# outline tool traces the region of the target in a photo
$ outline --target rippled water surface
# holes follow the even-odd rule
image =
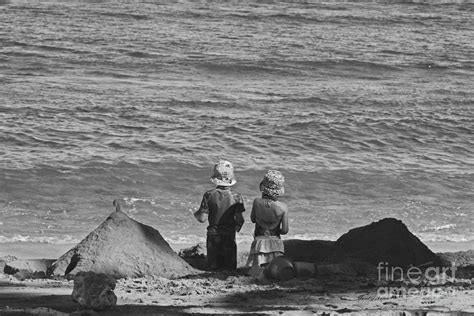
[[[123,199],[128,214],[155,227],[171,242],[188,243],[205,237],[205,226],[196,222],[188,210],[198,207],[216,159],[225,158],[233,161],[239,181],[235,188],[246,196],[248,210],[258,193],[258,183],[268,167],[285,173],[287,194],[283,199],[291,208],[290,238],[336,238],[348,229],[390,216],[402,219],[421,240],[474,240],[474,44],[473,3],[469,1],[419,1],[399,3],[384,1],[295,1],[226,1],[132,2],[92,1],[0,1],[0,234],[0,242],[20,240],[76,243],[113,211],[112,199]],[[248,222],[239,238],[251,240],[251,226]]]

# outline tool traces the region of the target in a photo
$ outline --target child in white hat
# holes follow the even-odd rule
[[[260,185],[260,190],[263,196],[254,200],[251,213],[251,221],[255,223],[254,240],[252,243],[247,263],[247,266],[258,267],[262,267],[268,264],[276,257],[284,255],[284,242],[280,239],[280,235],[287,234],[289,230],[288,209],[286,204],[277,199],[284,194],[284,177],[278,170],[269,170],[265,175]]]
[[[245,210],[243,198],[241,194],[231,190],[231,186],[236,183],[232,163],[221,159],[214,167],[214,173],[209,180],[217,186],[213,189],[205,192],[199,209],[193,214],[199,222],[204,223],[207,217],[209,224],[207,228],[207,260],[208,268],[212,270],[225,270],[236,269],[237,265],[237,248],[235,238],[235,232],[240,230],[244,222],[242,214]]]

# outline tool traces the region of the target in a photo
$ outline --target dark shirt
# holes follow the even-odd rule
[[[207,229],[208,234],[235,234],[236,228],[242,226],[243,222],[236,220],[236,213],[245,211],[244,203],[242,195],[236,192],[234,192],[228,187],[217,187],[217,188],[207,191],[203,197],[200,208],[196,213],[204,213],[208,214],[209,225]]]

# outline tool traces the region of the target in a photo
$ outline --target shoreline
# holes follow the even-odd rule
[[[474,250],[474,240],[469,240],[471,241],[462,241],[458,242],[448,241],[426,241],[428,242],[422,241],[425,245],[426,245],[434,252],[436,253],[441,252],[454,252],[463,251]]]
[[[0,243],[0,258],[7,256],[13,256],[19,259],[56,259],[75,246],[77,244],[53,244],[41,242],[8,242],[6,243]]]
[[[20,242],[12,242],[0,243],[0,257],[13,256],[19,259],[57,259],[77,244],[53,244],[41,242]],[[449,241],[433,241],[423,242],[435,253],[454,252],[474,250],[474,240],[470,241],[455,242]],[[240,242],[238,245],[238,253],[245,253],[249,251],[251,242]],[[195,245],[192,244],[170,244],[171,248],[176,252]]]

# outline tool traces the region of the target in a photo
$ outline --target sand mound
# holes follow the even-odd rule
[[[398,266],[404,268],[411,265],[418,266],[426,264],[433,266],[441,265],[441,259],[434,253],[415,236],[411,233],[402,221],[392,218],[386,218],[365,226],[355,228],[340,237],[336,242],[332,241],[314,240],[285,240],[285,254],[295,261],[310,262],[319,264],[351,262],[364,262],[372,264],[376,266],[380,262],[387,263],[391,266]]]
[[[158,231],[151,227],[140,223],[132,219],[122,212],[118,210],[111,214],[104,222],[77,245],[59,258],[48,270],[48,275],[60,275],[75,274],[81,271],[89,271],[111,275],[117,278],[126,277],[137,277],[152,275],[168,278],[175,278],[194,273],[194,270],[174,252]]]
[[[340,262],[349,259],[356,259],[376,265],[380,262],[386,262],[391,266],[395,266],[404,268],[411,265],[416,266],[421,266],[428,264],[432,266],[441,264],[440,259],[424,244],[415,236],[411,233],[402,221],[392,218],[386,218],[376,222],[372,223],[366,226],[355,228],[340,237],[334,245],[334,251],[328,259],[331,262]]]
[[[287,240],[284,240],[285,251],[285,255],[289,257],[295,261],[306,262],[320,263],[325,261],[332,252],[334,247],[334,241],[322,240],[308,240],[291,239]]]

